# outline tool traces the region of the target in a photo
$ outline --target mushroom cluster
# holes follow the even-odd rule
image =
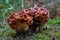
[[[36,8],[24,9],[18,12],[11,14],[8,19],[8,23],[12,29],[16,30],[17,31],[27,30],[30,29],[31,31],[36,30],[37,27],[41,27],[48,21],[50,17],[49,12],[46,8],[38,7],[34,7]]]

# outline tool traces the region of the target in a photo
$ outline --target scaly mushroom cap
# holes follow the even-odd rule
[[[38,25],[42,26],[48,21],[50,17],[49,12],[46,8],[38,7],[34,7],[33,9],[32,7],[30,11],[33,13],[33,20],[35,23],[36,24],[40,24]]]
[[[8,22],[11,28],[17,30],[15,31],[25,30],[27,28],[29,28],[27,27],[33,23],[33,19],[32,21],[33,17],[31,16],[31,12],[27,9],[24,9],[21,11],[10,15],[8,19]]]
[[[40,7],[40,9],[39,7],[37,11],[34,15],[34,19],[38,21],[40,21],[40,26],[43,26],[49,19],[50,18],[48,10],[44,8]]]

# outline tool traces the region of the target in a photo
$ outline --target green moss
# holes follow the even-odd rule
[[[57,32],[56,35],[58,37],[60,37],[60,32]]]

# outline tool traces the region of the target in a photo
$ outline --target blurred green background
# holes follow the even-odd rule
[[[13,39],[12,37],[16,32],[10,28],[7,22],[7,19],[9,15],[13,12],[19,11],[20,10],[24,8],[29,8],[34,7],[35,1],[37,0],[34,1],[32,0],[27,3],[25,2],[28,0],[0,0],[0,40],[19,40],[19,38]],[[48,9],[50,13],[51,16],[52,14],[53,18],[54,19],[49,19],[49,21],[43,26],[48,28],[46,29],[48,30],[41,30],[41,32],[37,33],[39,34],[34,35],[33,40],[60,40],[60,0],[39,0],[38,3],[41,2],[42,2],[41,7],[44,7]],[[26,40],[28,40],[27,38]],[[28,4],[28,5],[27,6],[27,4]]]

